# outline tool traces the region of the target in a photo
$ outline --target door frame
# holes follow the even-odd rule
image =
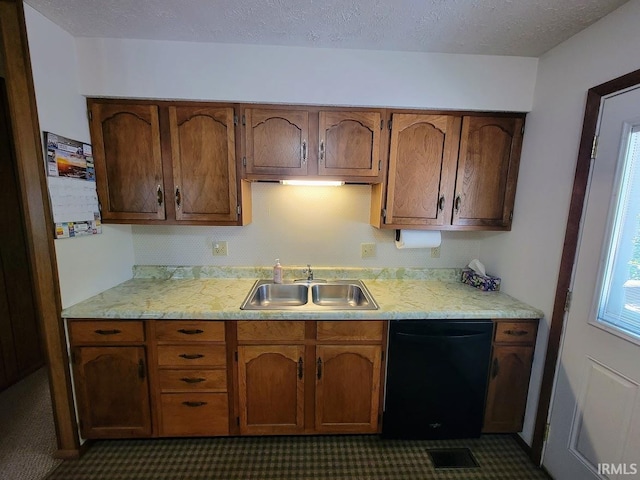
[[[79,456],[80,446],[72,392],[66,343],[61,315],[61,302],[53,234],[54,230],[45,176],[44,161],[28,45],[23,0],[0,0],[0,54],[4,58],[8,105],[15,154],[18,185],[25,226],[25,232],[40,334],[48,370],[51,397],[58,449],[56,456],[60,458],[73,458]]]
[[[640,84],[640,69],[594,87],[588,90],[582,130],[578,153],[571,199],[566,228],[553,309],[549,330],[548,342],[531,449],[531,458],[537,465],[541,464],[548,418],[565,318],[565,306],[570,286],[579,239],[580,225],[584,211],[584,202],[587,191],[591,165],[591,160],[602,98]]]

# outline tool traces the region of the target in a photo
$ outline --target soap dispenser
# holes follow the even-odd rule
[[[281,284],[283,280],[282,273],[282,267],[279,261],[279,259],[276,259],[276,262],[273,268],[273,282],[277,284]]]

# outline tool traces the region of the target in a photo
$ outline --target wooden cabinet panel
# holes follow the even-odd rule
[[[382,341],[384,325],[384,321],[350,321],[345,320],[341,321],[321,321],[317,322],[317,338],[318,342],[353,341]]]
[[[493,351],[484,420],[483,433],[497,433],[518,432],[522,430],[527,398],[533,354],[533,346],[521,346],[495,345]]]
[[[149,436],[151,432],[151,421],[145,352],[144,347],[128,346],[124,347],[108,346],[98,347],[77,347],[73,349],[73,365],[81,433],[83,438],[116,438]]]
[[[194,321],[184,320],[168,321],[160,320],[155,323],[155,336],[157,341],[162,342],[212,342],[219,341],[221,342],[225,340],[225,327],[224,322],[216,321]]]
[[[240,424],[240,433],[245,434],[281,434],[298,433],[302,431],[304,424],[304,346],[300,345],[287,346],[262,345],[258,346],[238,346],[238,369]]]
[[[157,105],[141,104],[123,104],[91,102],[89,106],[91,113],[90,125],[96,173],[97,188],[102,205],[101,213],[103,220],[126,220],[165,219],[163,176],[158,109]]]
[[[161,434],[165,436],[206,436],[229,435],[228,398],[226,393],[175,393],[161,395],[161,403],[162,417]]]
[[[454,225],[493,227],[510,227],[514,202],[521,147],[523,122],[522,118],[465,116],[463,117],[454,205],[453,220]]]
[[[381,116],[377,111],[366,112],[346,111],[319,111],[319,135],[318,174],[322,176],[355,176],[376,177],[379,173]]]
[[[316,346],[317,370],[315,415],[316,421],[315,427],[318,432],[351,432],[356,433],[377,432],[378,426],[381,362],[381,346],[366,345],[356,346],[329,346],[320,345]]]
[[[460,128],[460,118],[451,115],[393,114],[392,124],[385,224],[417,225],[446,225],[451,220]]]
[[[306,175],[308,169],[309,141],[309,112],[302,110],[270,109],[256,109],[250,108],[245,110],[246,136],[246,174],[255,174]]]
[[[157,357],[158,365],[163,366],[195,366],[200,367],[204,366],[211,367],[222,367],[226,366],[226,350],[225,346],[204,345],[195,345],[186,344],[182,345],[161,345],[157,347]]]
[[[174,392],[195,391],[218,392],[227,392],[227,374],[226,369],[200,369],[196,370],[188,369],[163,369],[158,371],[158,381],[160,388],[163,393]]]
[[[74,345],[99,343],[100,344],[110,344],[114,342],[144,342],[145,338],[143,321],[121,321],[99,320],[93,320],[91,321],[70,321],[68,325],[70,343]]]
[[[259,341],[263,343],[271,341],[300,341],[305,339],[305,323],[302,321],[237,321],[237,335],[238,341]]]
[[[170,106],[169,111],[169,120],[171,137],[175,211],[177,220],[220,221],[237,221],[237,211],[236,162],[234,128],[234,112],[232,108],[218,108],[198,106]]]

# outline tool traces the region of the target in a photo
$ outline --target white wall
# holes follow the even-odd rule
[[[157,41],[78,38],[77,43],[81,93],[90,96],[191,99],[225,101],[491,110],[528,111],[532,105],[537,59],[515,57],[455,55],[217,44]],[[347,186],[323,192],[272,185],[254,184],[253,224],[247,227],[133,227],[136,264],[165,264],[271,265],[276,256],[286,265],[311,263],[315,265],[461,267],[478,253],[478,234],[444,234],[440,259],[431,259],[429,250],[399,251],[394,248],[392,231],[377,231],[368,225],[369,200],[367,187]],[[212,239],[228,240],[229,257],[212,257],[209,245]],[[360,258],[361,242],[376,242],[378,255],[370,260]],[[321,203],[312,199],[322,194]]]
[[[75,48],[75,39],[25,3],[25,14],[40,127],[41,131],[50,131],[76,140],[90,142],[85,99],[79,94],[77,77],[78,67]],[[69,306],[132,277],[133,246],[130,226],[103,226],[103,234],[89,237],[55,240],[61,294],[63,307]]]
[[[534,98],[533,109],[527,118],[512,231],[507,234],[486,234],[481,243],[481,256],[503,280],[504,291],[543,310],[547,319],[541,324],[523,436],[528,443],[531,439],[544,358],[549,321],[552,311],[583,119],[587,89],[640,68],[640,56],[637,49],[640,44],[640,0],[632,0],[600,21],[555,48],[540,58]]]

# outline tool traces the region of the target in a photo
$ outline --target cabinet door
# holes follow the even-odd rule
[[[503,118],[463,116],[453,214],[453,224],[463,226],[476,226],[500,229],[510,229],[514,203],[521,148],[523,120],[519,118]]]
[[[122,220],[165,219],[165,214],[162,165],[158,109],[156,105],[117,104],[92,102],[90,103],[91,115],[90,125],[96,173],[97,186],[103,220]]]
[[[379,112],[340,112],[320,111],[319,116],[319,135],[318,174],[322,176],[331,176],[344,177],[352,176],[375,177],[379,176],[381,116]]]
[[[78,347],[73,350],[75,390],[77,395],[81,434],[85,438],[116,438],[149,436],[151,432],[151,422],[145,353],[144,347],[126,346],[128,347]]]
[[[240,433],[245,434],[281,434],[302,432],[304,424],[304,345],[293,346],[238,346],[238,371],[240,418]]]
[[[309,143],[308,139],[309,127],[309,115],[307,111],[299,110],[259,109],[245,109],[246,135],[246,174],[265,174],[295,176],[306,175],[308,170]]]
[[[534,346],[510,346],[496,345],[494,347],[488,388],[483,430],[484,433],[508,433],[521,431],[525,411],[533,352]]]
[[[238,216],[237,209],[238,204],[237,195],[235,139],[234,134],[233,108],[223,108],[179,106],[169,108],[173,173],[173,194],[177,220],[188,220],[213,222],[218,221],[235,222]]]
[[[358,433],[377,432],[378,426],[381,362],[381,346],[362,345],[358,346],[329,346],[317,345],[316,350],[316,392],[315,429],[320,432],[335,432]]]
[[[456,168],[461,121],[459,117],[442,115],[394,114],[392,120],[391,143],[390,151],[385,224],[410,225],[444,225],[450,223],[453,203]]]

